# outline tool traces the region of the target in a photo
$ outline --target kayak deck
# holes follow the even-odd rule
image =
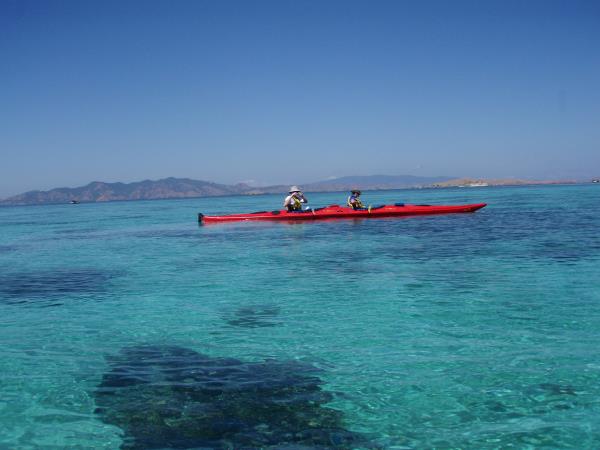
[[[383,205],[361,210],[353,210],[352,208],[334,205],[298,212],[290,212],[286,210],[274,211],[263,211],[252,213],[212,216],[199,213],[198,218],[199,223],[209,223],[243,221],[298,221],[341,218],[363,218],[396,217],[437,214],[466,213],[473,212],[485,207],[487,203],[476,203],[478,204],[455,205],[412,205],[406,204]]]

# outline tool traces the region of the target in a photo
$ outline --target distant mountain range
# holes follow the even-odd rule
[[[68,203],[73,200],[80,202],[95,202],[133,200],[152,199],[181,198],[230,195],[242,194],[249,190],[249,186],[243,184],[233,185],[228,185],[183,178],[168,178],[159,180],[147,180],[129,183],[117,183],[92,182],[85,186],[73,188],[58,188],[47,191],[31,191],[2,200],[0,204],[11,205],[19,205],[53,203]]]
[[[345,191],[354,188],[359,188],[363,190],[374,190],[397,189],[416,187],[428,187],[438,183],[446,182],[453,179],[453,177],[421,177],[409,175],[400,175],[396,176],[384,175],[371,175],[369,176],[349,176],[334,178],[316,182],[306,183],[300,185],[304,192],[326,192]],[[250,188],[245,194],[286,193],[290,186],[288,185],[278,185],[254,188]]]
[[[127,183],[92,182],[85,186],[73,188],[58,188],[47,191],[32,191],[1,200],[0,205],[23,205],[78,202],[91,202],[185,198],[233,195],[255,195],[271,193],[287,193],[289,185],[281,185],[261,187],[252,187],[246,184],[229,185],[185,178],[170,178]],[[388,175],[373,175],[369,176],[348,176],[304,184],[300,187],[306,192],[343,191],[356,187],[364,190],[395,189],[417,187],[446,187],[467,185],[474,180],[449,177],[423,177],[407,175],[392,176]],[[488,185],[509,185],[549,183],[553,182],[537,182],[514,180],[492,180]],[[485,180],[477,180],[476,186],[483,185]]]
[[[58,188],[47,191],[31,191],[8,198],[0,201],[0,205],[22,205],[56,203],[68,203],[74,200],[81,202],[95,202],[152,199],[185,198],[234,195],[254,195],[272,193],[286,193],[290,186],[283,185],[260,187],[252,187],[246,184],[229,185],[185,178],[171,178],[156,180],[147,180],[129,183],[115,183],[93,182],[81,187],[71,188]],[[318,182],[300,185],[306,192],[347,190],[356,186],[366,190],[381,189],[391,189],[430,185],[447,181],[452,177],[419,177],[407,175],[396,176],[378,175],[372,176],[357,176],[336,178]]]
[[[321,191],[336,191],[347,190],[356,187],[367,190],[386,189],[393,189],[430,186],[434,184],[448,181],[453,179],[453,177],[427,177],[407,175],[394,176],[386,175],[372,175],[368,176],[346,176],[308,184],[306,190]]]

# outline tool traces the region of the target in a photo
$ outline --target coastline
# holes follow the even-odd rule
[[[132,202],[149,201],[184,200],[198,199],[217,198],[254,197],[260,197],[274,195],[283,195],[285,191],[279,192],[251,192],[235,194],[236,193],[209,195],[179,196],[167,197],[145,198],[117,199],[107,199],[92,201],[80,200],[77,205],[73,205],[68,202],[50,202],[28,203],[4,203],[0,201],[0,208],[35,206],[53,206],[60,205],[73,206],[91,204],[101,204],[121,202]],[[552,182],[546,182],[511,184],[491,184],[479,186],[456,185],[440,186],[433,185],[390,188],[362,188],[363,192],[376,192],[399,191],[422,190],[482,189],[485,188],[517,188],[563,186],[582,186],[594,184],[590,182],[574,181]],[[331,194],[338,193],[345,194],[350,188],[346,189],[330,190],[314,190],[306,189],[305,192],[313,194]]]

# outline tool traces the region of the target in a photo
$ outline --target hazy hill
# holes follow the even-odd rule
[[[186,198],[232,195],[246,195],[271,193],[286,194],[290,185],[282,185],[262,187],[251,187],[245,184],[228,185],[193,179],[172,178],[125,183],[92,182],[85,186],[73,188],[59,188],[46,191],[31,191],[0,201],[0,205],[20,205],[54,203],[68,203],[72,200],[83,202],[94,202],[128,200]],[[507,185],[557,183],[556,181],[496,180],[444,177],[422,177],[407,175],[392,176],[388,175],[373,175],[369,176],[348,176],[299,185],[306,192],[331,191],[347,191],[355,186],[363,190],[394,189],[416,187],[447,187],[486,183],[490,185]]]
[[[462,187],[487,185],[492,186],[509,186],[555,184],[570,184],[578,182],[574,180],[527,180],[511,178],[505,179],[491,179],[469,178],[459,178],[457,179],[453,179],[442,182],[433,183],[431,187]]]
[[[448,181],[454,179],[451,177],[422,177],[407,175],[392,176],[388,175],[372,175],[368,176],[349,176],[334,178],[316,182],[298,184],[306,192],[323,192],[346,191],[355,187],[364,190],[381,190],[431,186],[437,183]],[[251,194],[280,193],[285,193],[289,189],[289,185],[274,185],[276,186],[257,187],[249,189],[246,193]]]
[[[158,180],[147,180],[129,183],[116,183],[92,182],[85,186],[73,188],[58,188],[47,191],[31,191],[0,201],[1,205],[19,205],[53,203],[69,203],[72,199],[81,202],[94,202],[128,200],[205,197],[212,196],[275,193],[285,194],[290,185],[282,185],[263,187],[253,187],[243,184],[229,185],[184,178],[170,178]],[[365,190],[402,188],[429,185],[452,179],[448,177],[418,177],[406,175],[400,176],[374,175],[372,176],[356,176],[344,177],[312,183],[299,184],[306,192],[347,190],[353,187],[358,187]]]
[[[348,176],[321,181],[307,184],[304,188],[307,190],[320,191],[330,191],[345,190],[356,187],[366,190],[407,188],[421,186],[429,186],[433,184],[447,181],[452,179],[452,177],[428,177],[405,175],[392,176],[388,175],[372,175],[368,176]]]
[[[245,185],[227,185],[191,179],[166,178],[159,180],[147,180],[130,183],[116,183],[92,182],[85,186],[74,188],[59,188],[46,191],[30,191],[4,200],[0,203],[13,205],[22,204],[65,203],[75,200],[82,202],[93,202],[127,200],[198,197],[242,194],[250,188]]]

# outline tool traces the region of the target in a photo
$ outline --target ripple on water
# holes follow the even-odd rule
[[[286,362],[272,360],[250,363],[230,358],[210,357],[185,348],[174,346],[137,346],[122,349],[118,355],[107,358],[110,366],[95,394],[98,413],[105,423],[118,426],[125,432],[123,449],[188,448],[338,448],[343,449],[373,447],[359,434],[345,430],[342,425],[343,413],[322,405],[332,399],[332,394],[322,390],[318,370],[313,366],[292,361]]]

